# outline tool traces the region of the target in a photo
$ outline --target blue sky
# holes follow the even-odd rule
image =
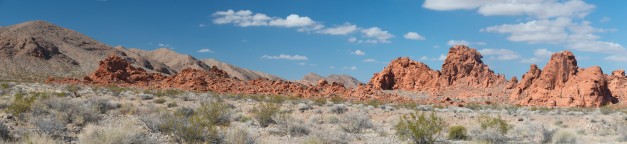
[[[189,54],[200,59],[213,58],[242,67],[277,75],[290,80],[300,79],[305,73],[314,72],[322,75],[335,74],[349,74],[366,83],[373,74],[380,71],[391,60],[398,57],[408,57],[425,63],[434,69],[440,69],[442,62],[441,57],[447,53],[451,44],[467,44],[483,53],[485,62],[497,73],[519,77],[528,70],[529,64],[535,63],[542,67],[549,58],[550,53],[565,50],[573,50],[581,67],[600,65],[606,73],[627,67],[627,50],[623,47],[627,42],[627,36],[621,32],[627,29],[627,20],[623,6],[627,5],[627,1],[534,0],[503,1],[487,0],[430,0],[424,1],[406,0],[384,1],[342,0],[291,0],[253,1],[231,0],[227,1],[209,0],[178,1],[174,0],[61,0],[57,1],[37,0],[0,0],[0,25],[5,26],[32,20],[45,20],[80,32],[112,46],[120,45],[130,48],[152,50],[162,47],[168,47],[180,53]]]

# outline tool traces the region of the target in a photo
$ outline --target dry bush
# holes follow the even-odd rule
[[[577,139],[575,135],[569,132],[565,131],[559,131],[553,135],[552,139],[552,143],[555,144],[572,144],[577,143]]]
[[[366,129],[373,128],[373,124],[371,123],[371,119],[369,115],[364,111],[359,111],[355,112],[347,113],[339,120],[341,121],[340,126],[345,132],[352,133],[359,133],[364,129]]]
[[[155,139],[154,139],[141,131],[141,127],[133,122],[128,120],[121,120],[99,125],[94,125],[90,124],[85,127],[82,133],[78,134],[78,142],[86,144],[148,144],[155,144],[159,142]]]
[[[510,129],[510,125],[504,120],[499,116],[497,117],[491,117],[487,115],[481,115],[478,117],[478,121],[480,124],[480,129],[475,129],[471,130],[471,134],[474,139],[484,142],[491,143],[505,143],[509,140],[508,139],[506,135],[507,133]]]
[[[278,128],[282,134],[286,134],[290,136],[300,136],[307,135],[311,132],[310,131],[306,124],[301,120],[296,120],[290,116],[286,114],[284,114],[274,115],[273,120],[275,121]]]
[[[156,129],[162,132],[172,134],[176,140],[180,143],[219,143],[223,142],[224,136],[218,130],[215,121],[211,120],[205,120],[201,119],[204,114],[199,114],[190,109],[186,108],[180,108],[175,112],[161,115],[161,119],[157,121],[155,120],[147,122],[144,118],[144,123],[151,123],[154,125],[158,125]],[[154,127],[149,129],[155,129]]]
[[[343,104],[336,104],[331,108],[330,112],[337,114],[342,114],[347,111],[348,111],[348,108]]]
[[[232,127],[226,132],[225,139],[225,143],[236,144],[253,144],[255,143],[255,139],[246,128],[240,127]]]
[[[520,124],[513,128],[511,133],[514,137],[515,141],[521,142],[536,143],[547,143],[551,142],[553,135],[556,131],[555,129],[549,129],[543,125],[535,123],[534,123],[527,122]]]
[[[33,135],[28,135],[20,139],[15,142],[17,144],[61,144],[66,143],[62,141],[54,138],[48,135],[42,134],[31,134]]]

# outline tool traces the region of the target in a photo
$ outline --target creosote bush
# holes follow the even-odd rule
[[[340,127],[346,132],[351,133],[359,133],[364,129],[366,129],[373,128],[373,124],[371,123],[371,119],[369,115],[366,112],[362,111],[356,111],[354,112],[346,113],[341,119]]]
[[[253,116],[258,122],[262,127],[266,127],[271,124],[273,124],[276,122],[271,118],[275,115],[276,115],[279,110],[279,106],[276,105],[271,103],[264,103],[255,107],[252,112],[253,112]]]
[[[503,119],[499,116],[495,117],[491,117],[487,115],[482,115],[478,117],[478,120],[481,125],[481,128],[485,130],[485,129],[490,128],[496,128],[498,129],[500,133],[505,134],[510,130],[511,126]]]
[[[31,110],[31,105],[36,99],[36,97],[32,96],[28,97],[23,93],[18,93],[13,97],[15,97],[13,101],[6,109],[7,112],[10,113],[15,116],[19,116],[22,113],[27,112]]]
[[[397,133],[400,137],[405,139],[409,139],[418,144],[433,143],[436,141],[440,133],[447,125],[444,120],[436,115],[435,112],[431,112],[428,117],[423,113],[418,113],[405,115],[401,116],[399,123],[395,127]]]
[[[448,139],[455,140],[463,140],[467,138],[466,132],[467,132],[466,128],[465,127],[460,125],[456,125],[449,128],[448,135]]]

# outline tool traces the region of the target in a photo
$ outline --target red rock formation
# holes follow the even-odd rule
[[[621,69],[622,70],[616,70],[611,73],[613,74],[606,77],[608,82],[608,88],[611,92],[613,97],[611,100],[612,103],[622,102],[623,105],[627,105],[625,102],[627,101],[627,77],[625,77],[625,71]]]
[[[151,81],[163,79],[164,76],[157,74],[151,74],[147,73],[144,69],[131,66],[131,64],[125,60],[117,56],[113,55],[108,57],[104,60],[100,61],[99,68],[89,76],[84,77],[84,81],[86,82],[104,85],[107,85],[117,83],[124,83],[133,84],[137,83],[143,85],[147,85],[147,83]]]
[[[538,71],[536,66],[532,65],[530,71],[523,76],[523,82],[517,87],[517,91],[512,94],[511,100],[518,100],[516,104],[531,106],[585,107],[598,107],[603,105],[610,101],[612,97],[607,85],[606,79],[600,67],[596,66],[584,69],[578,68],[576,58],[570,51],[564,51],[559,53],[553,54],[549,61],[542,71]]]
[[[518,82],[517,77],[513,76],[510,80],[508,84],[507,84],[505,88],[507,89],[511,89],[515,87],[516,86]]]
[[[493,88],[506,82],[505,78],[501,75],[497,75],[486,65],[481,61],[482,56],[476,49],[472,49],[466,46],[459,45],[451,47],[442,67],[442,72],[430,69],[428,66],[420,62],[413,61],[408,58],[398,58],[393,61],[379,73],[375,74],[369,82],[376,89],[390,90],[395,89],[410,91],[428,92],[434,94],[441,94],[456,91],[458,92],[451,93],[455,97],[461,97],[484,96],[493,95],[485,88]],[[461,90],[464,90],[464,93],[457,93]]]

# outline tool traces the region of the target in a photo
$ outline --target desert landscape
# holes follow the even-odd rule
[[[65,143],[92,144],[224,143],[229,144],[384,144],[409,143],[424,144],[439,143],[466,144],[485,143],[490,144],[513,143],[589,144],[593,143],[614,144],[627,143],[627,79],[624,68],[626,63],[611,63],[618,65],[618,69],[606,69],[609,64],[591,60],[590,51],[573,48],[564,49],[554,52],[544,49],[535,49],[534,63],[527,63],[510,49],[486,49],[485,42],[449,42],[444,51],[439,58],[415,57],[420,54],[394,55],[390,61],[366,59],[361,62],[378,64],[377,69],[364,81],[351,75],[362,70],[355,67],[327,68],[345,72],[336,74],[324,71],[299,72],[307,67],[323,67],[300,55],[265,55],[253,60],[252,68],[242,67],[205,56],[196,57],[166,44],[157,44],[159,48],[153,49],[113,46],[74,30],[43,20],[32,20],[0,26],[0,143],[59,144]],[[377,27],[363,28],[348,23],[332,28],[303,16],[292,14],[284,19],[246,10],[230,10],[214,12],[211,16],[215,25],[233,24],[238,27],[267,26],[290,28],[313,35],[343,35],[344,29],[363,33],[363,37],[350,37],[347,43],[362,44],[389,43],[394,36]],[[536,13],[527,10],[523,14],[540,20],[527,23],[526,28],[541,29],[545,27],[532,24],[564,18],[584,18],[595,6],[579,0],[553,1],[541,1],[546,8],[558,7],[564,9],[574,7],[579,11]],[[490,8],[501,4],[535,6],[539,3],[511,1],[476,2],[463,8],[463,2],[426,0],[423,8],[440,11],[477,9],[484,17]],[[296,68],[282,69],[281,64],[260,66],[269,69],[279,69],[294,74],[303,74],[301,79],[288,78],[258,70],[257,65],[267,64],[259,60],[290,60],[301,61]],[[589,26],[590,21],[577,25],[561,27],[554,25],[549,30],[562,28],[574,31],[564,43],[575,43],[590,37],[599,38],[591,31],[602,32]],[[509,73],[519,67],[527,69],[522,75],[504,75],[489,64],[496,62]],[[426,39],[413,31],[404,35],[405,40],[421,41]],[[367,54],[361,50],[350,50],[347,55],[362,56]],[[198,53],[215,53],[209,49],[200,49]],[[229,29],[217,33],[240,33]],[[256,43],[252,42],[237,39],[238,43]],[[488,27],[480,31],[489,31],[497,27]],[[507,60],[521,59],[519,63]],[[106,0],[97,3],[114,3]],[[201,23],[200,28],[209,27]],[[229,57],[240,56],[230,53]],[[579,57],[574,54],[585,54]]]

